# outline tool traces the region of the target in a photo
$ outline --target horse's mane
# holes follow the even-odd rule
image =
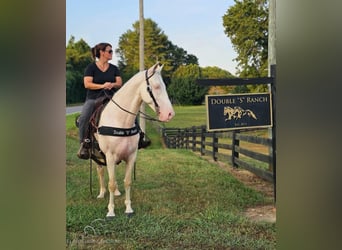
[[[145,71],[144,69],[144,71],[140,71],[136,73],[128,80],[127,80],[126,84],[127,83],[131,81],[136,80],[136,78],[141,77],[143,74],[144,76]]]
[[[139,77],[142,77],[144,72],[146,71],[139,71],[128,80],[124,83],[123,84],[121,88],[120,88],[118,92],[122,89],[126,88],[124,87],[131,84],[134,82],[139,82],[140,78],[139,80]]]

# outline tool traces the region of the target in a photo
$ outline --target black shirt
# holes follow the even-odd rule
[[[104,72],[101,71],[97,66],[95,62],[93,62],[86,67],[84,74],[84,76],[89,76],[93,77],[93,82],[97,84],[103,84],[106,82],[116,82],[116,77],[121,75],[120,74],[118,67],[114,65],[109,63],[109,65],[108,69]],[[87,89],[87,99],[95,99],[99,97],[104,96],[106,90],[106,94],[111,96],[118,90],[113,88],[114,89],[108,90],[101,89],[95,90],[93,90]]]

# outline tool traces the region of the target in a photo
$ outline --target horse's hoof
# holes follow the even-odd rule
[[[130,218],[133,217],[134,213],[135,212],[130,212],[132,213],[125,213],[129,219]]]
[[[112,221],[111,220],[115,219],[115,216],[106,216],[106,220]]]
[[[105,197],[106,193],[106,191],[104,190],[100,190],[98,194],[97,199],[101,199]]]

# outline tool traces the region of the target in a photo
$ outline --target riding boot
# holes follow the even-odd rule
[[[81,141],[80,147],[78,151],[77,156],[81,159],[89,159],[90,157],[89,148],[90,150],[90,141],[89,139],[85,139],[82,143]]]
[[[138,146],[138,149],[142,148],[146,148],[146,147],[150,146],[151,142],[152,141],[147,138],[145,138],[145,133],[141,131],[140,131],[139,135],[140,135]]]

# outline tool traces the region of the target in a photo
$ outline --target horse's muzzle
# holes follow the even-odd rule
[[[158,117],[159,115],[159,120],[163,122],[168,122],[175,116],[175,112],[172,110],[173,111],[163,112],[159,112]]]

